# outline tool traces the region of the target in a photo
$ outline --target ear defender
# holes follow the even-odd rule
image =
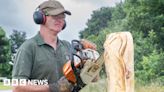
[[[46,18],[44,13],[40,10],[36,11],[35,11],[33,15],[33,19],[36,24],[44,24],[46,22]]]
[[[36,24],[45,24],[46,20],[46,15],[47,15],[49,14],[44,14],[44,12],[40,10],[38,10],[34,12],[33,15],[33,19]],[[66,21],[64,19],[64,24],[62,29],[63,31],[66,27]]]
[[[62,29],[63,31],[66,27],[66,21],[64,19],[64,24]]]

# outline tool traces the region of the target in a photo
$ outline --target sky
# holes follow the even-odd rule
[[[15,30],[22,31],[26,32],[27,38],[30,38],[34,36],[38,33],[40,26],[35,24],[33,21],[33,14],[36,9],[37,6],[47,0],[0,0],[0,25],[5,31],[8,38],[10,34],[11,36],[12,30]],[[70,16],[66,16],[66,20],[67,26],[60,34],[59,32],[59,38],[65,40],[70,41],[74,39],[79,39],[79,31],[84,30],[87,26],[86,27],[87,20],[91,18],[91,15],[93,11],[98,9],[102,7],[111,7],[115,5],[117,3],[121,1],[119,0],[57,0],[62,3],[66,10],[68,10],[73,14]]]

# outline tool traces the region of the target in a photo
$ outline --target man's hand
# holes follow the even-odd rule
[[[24,86],[13,86],[13,88],[12,92],[51,92],[49,90],[49,86],[47,85],[28,85]]]
[[[90,41],[85,39],[81,39],[80,42],[83,46],[84,49],[88,49],[87,48],[91,49],[96,50],[97,47],[96,44]]]
[[[61,92],[71,92],[72,88],[73,88],[72,84],[68,82],[68,80],[64,77],[62,77],[58,82],[59,88]]]
[[[57,83],[51,84],[49,86],[51,92],[71,92],[73,88],[73,85],[70,83],[68,81],[65,77],[61,77],[58,81]]]

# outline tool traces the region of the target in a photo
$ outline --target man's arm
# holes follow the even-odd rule
[[[19,86],[14,86],[13,88],[13,92],[71,92],[73,88],[73,85],[70,83],[68,81],[65,77],[61,77],[57,82],[52,84],[46,85],[33,85]]]
[[[13,88],[13,92],[50,92],[49,87],[49,85],[27,85],[25,86],[14,86]]]

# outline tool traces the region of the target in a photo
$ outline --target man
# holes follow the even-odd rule
[[[68,59],[69,61],[69,56],[71,46],[70,45],[67,41],[63,41],[58,38],[58,33],[60,33],[64,28],[66,24],[65,21],[66,14],[71,15],[70,11],[65,10],[63,6],[60,2],[54,0],[44,1],[41,5],[39,5],[38,9],[34,14],[34,21],[38,24],[40,24],[40,30],[36,36],[24,42],[19,49],[16,57],[14,63],[12,77],[14,79],[18,79],[35,80],[33,79],[42,80],[48,80],[48,85],[29,85],[28,83],[24,86],[14,86],[13,91],[14,92],[70,92],[72,87],[67,80],[63,77],[62,71],[63,63],[64,65]]]

